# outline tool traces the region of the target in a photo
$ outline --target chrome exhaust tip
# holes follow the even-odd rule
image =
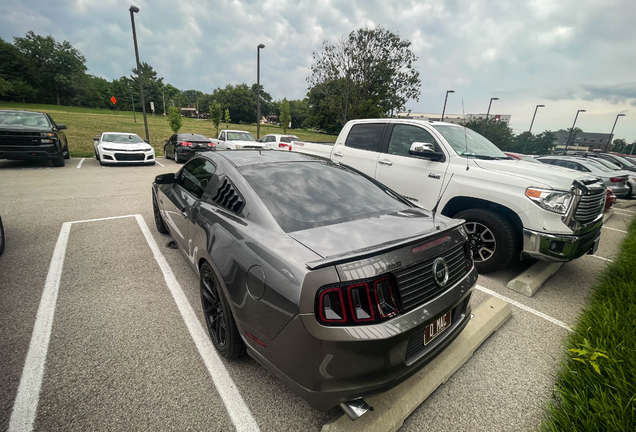
[[[373,409],[369,406],[364,399],[361,398],[339,404],[341,408],[353,422],[366,413],[368,411]]]

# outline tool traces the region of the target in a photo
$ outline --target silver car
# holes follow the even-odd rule
[[[625,170],[617,165],[606,159],[602,158],[588,158],[589,162],[600,164],[612,170],[617,174],[622,175],[628,175],[627,186],[629,190],[628,196],[632,196],[636,195],[636,173],[634,172]]]
[[[587,158],[583,158],[570,156],[544,156],[537,159],[544,163],[584,172],[595,176],[601,179],[608,188],[609,186],[617,197],[628,197],[632,190],[627,186],[628,175],[616,173],[615,171],[601,164],[591,161]]]

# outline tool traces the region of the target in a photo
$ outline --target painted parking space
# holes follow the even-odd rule
[[[226,430],[235,427],[172,296],[146,238],[133,218],[74,226],[70,234],[48,359],[42,387],[41,405],[35,422],[36,430],[65,429],[97,429],[100,414],[103,428],[144,428],[139,419],[144,418],[157,430],[182,428],[160,413],[149,415],[148,410],[164,410],[194,429]],[[176,171],[183,165],[159,159],[166,166],[140,166],[102,169],[94,158],[86,158],[78,170],[79,159],[61,169],[33,170],[26,176],[18,169],[0,169],[0,182],[12,182],[16,187],[0,191],[0,207],[8,237],[7,251],[0,259],[0,347],[7,356],[3,360],[0,377],[6,385],[0,390],[2,429],[7,427],[16,396],[45,282],[61,226],[68,221],[141,213],[159,250],[202,326],[198,278],[180,251],[165,247],[171,237],[157,233],[152,224],[150,184],[157,173]],[[531,300],[506,288],[507,281],[518,273],[519,268],[480,277],[473,299],[474,306],[495,294],[518,303],[509,322],[490,338],[454,376],[443,385],[405,422],[404,430],[507,430],[530,429],[539,423],[543,404],[551,398],[552,374],[562,355],[561,339],[568,331],[540,314],[570,326],[585,303],[596,275],[608,264],[602,259],[587,256],[563,266]],[[327,413],[317,412],[248,356],[235,361],[223,362],[229,376],[261,430],[317,430],[340,410],[336,408]],[[611,258],[624,234],[604,229],[597,255]],[[606,226],[624,231],[632,217],[614,215]],[[97,304],[103,308],[95,318],[90,312]],[[145,404],[143,398],[152,388],[151,403]],[[145,373],[156,368],[162,379]],[[109,328],[110,340],[99,332]],[[100,372],[94,377],[86,369]],[[127,404],[128,413],[120,412]]]

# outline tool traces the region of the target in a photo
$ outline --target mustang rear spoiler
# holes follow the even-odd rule
[[[457,223],[448,226],[443,230],[437,231],[433,234],[429,232],[394,240],[366,248],[360,249],[342,254],[334,255],[317,260],[305,263],[307,268],[314,270],[351,261],[363,259],[376,255],[380,252],[389,252],[393,250],[401,248],[410,244],[420,242],[428,237],[452,230],[464,224],[464,220],[458,220]]]

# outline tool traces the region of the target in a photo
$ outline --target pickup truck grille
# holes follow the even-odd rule
[[[39,146],[41,143],[40,138],[26,137],[10,137],[0,136],[0,146]]]
[[[599,214],[603,212],[604,204],[605,192],[601,191],[592,194],[582,195],[575,211],[575,220],[581,224],[585,224],[590,222],[597,218]]]
[[[404,312],[412,310],[434,298],[444,291],[451,287],[467,274],[469,269],[470,258],[464,244],[460,244],[440,255],[403,268],[393,272],[397,282],[398,294],[401,307]],[[443,257],[449,268],[449,278],[447,283],[444,287],[440,287],[435,283],[433,275],[433,262],[439,257]]]

